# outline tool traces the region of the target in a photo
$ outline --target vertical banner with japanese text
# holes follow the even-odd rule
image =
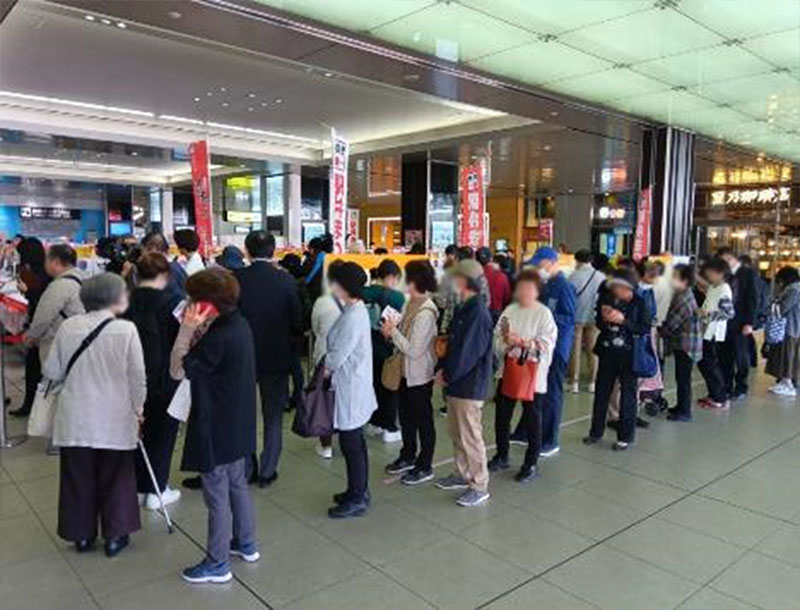
[[[354,243],[358,241],[359,237],[359,232],[360,210],[357,208],[351,208],[347,210],[347,237],[350,242]]]
[[[642,190],[640,194],[638,206],[636,227],[633,250],[633,256],[634,260],[640,260],[649,254],[650,238],[651,208],[651,190],[649,187]]]
[[[342,253],[346,251],[347,228],[347,181],[349,146],[348,142],[331,129],[332,152],[330,176],[329,219],[329,230],[333,237],[334,253]]]
[[[204,257],[208,257],[213,243],[212,224],[212,208],[208,141],[200,140],[190,144],[189,147],[195,215],[195,228],[200,240],[200,254]]]
[[[475,163],[461,168],[460,179],[460,195],[461,199],[460,212],[461,218],[459,234],[459,245],[475,248],[487,245],[485,234],[485,193],[483,183],[483,170],[481,164]]]

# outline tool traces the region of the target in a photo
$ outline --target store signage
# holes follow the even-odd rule
[[[485,194],[483,186],[483,170],[481,164],[476,163],[461,168],[460,183],[460,193],[461,201],[460,212],[461,220],[460,224],[459,245],[475,248],[486,246],[486,240],[484,227],[485,223]]]
[[[349,146],[348,142],[331,129],[332,151],[330,178],[330,209],[329,230],[333,237],[334,253],[344,253],[346,249],[347,225],[347,181]]]
[[[645,188],[640,193],[633,251],[633,259],[639,260],[648,255],[649,251],[651,214],[651,188]]]
[[[360,210],[356,208],[347,209],[347,235],[349,240],[354,244],[359,238],[359,230]]]
[[[244,211],[228,210],[225,214],[225,221],[233,223],[250,223],[248,224],[259,223],[261,220],[261,212],[250,212]]]
[[[61,207],[49,207],[28,206],[19,208],[20,217],[26,219],[68,220],[78,220],[82,217],[80,210],[73,210]]]
[[[746,189],[724,190],[716,190],[711,192],[711,205],[772,205],[780,203],[788,203],[790,200],[790,187],[770,187]]]
[[[195,214],[195,228],[200,239],[200,252],[202,256],[209,257],[213,237],[212,230],[212,211],[210,173],[210,165],[208,143],[205,139],[190,143],[189,147]]]

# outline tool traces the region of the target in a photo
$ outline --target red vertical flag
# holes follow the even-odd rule
[[[483,183],[483,174],[481,165],[477,163],[462,167],[460,177],[461,203],[460,208],[461,218],[459,236],[459,245],[475,248],[485,246],[485,195]]]
[[[204,140],[200,140],[189,145],[195,215],[195,227],[200,240],[200,252],[203,257],[208,258],[213,241],[212,228],[212,210],[209,156],[208,143]]]

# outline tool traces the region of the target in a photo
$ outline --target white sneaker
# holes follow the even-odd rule
[[[333,451],[332,446],[323,446],[318,440],[315,446],[315,450],[318,456],[322,457],[324,459],[332,459],[333,455]]]
[[[394,443],[402,441],[402,436],[401,431],[397,430],[392,432],[393,431],[384,430],[382,435],[382,439],[384,443]]]
[[[792,397],[796,396],[797,392],[793,386],[787,384],[777,388],[772,391],[776,394],[783,396]]]
[[[560,448],[559,445],[545,451],[540,451],[539,457],[551,457],[556,455],[560,452]]]
[[[162,499],[165,506],[177,502],[181,496],[180,490],[167,486],[162,493]],[[148,493],[143,506],[148,510],[160,510],[160,505],[157,494]]]
[[[596,383],[592,382],[587,385],[587,391],[590,393],[595,393],[595,384]]]
[[[580,392],[579,382],[573,382],[571,385],[571,392],[577,394]]]
[[[381,428],[371,424],[366,424],[365,429],[365,434],[368,436],[381,436],[385,431]]]

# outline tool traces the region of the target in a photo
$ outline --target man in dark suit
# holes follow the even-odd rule
[[[239,305],[240,311],[250,324],[254,337],[256,372],[261,400],[264,425],[263,434],[263,448],[260,458],[257,479],[261,487],[266,487],[278,478],[277,467],[282,447],[282,418],[289,399],[288,381],[291,371],[292,342],[302,331],[302,319],[301,306],[295,281],[290,274],[275,264],[272,259],[275,251],[275,238],[264,231],[251,231],[245,240],[245,247],[250,265],[235,272],[241,288]],[[256,473],[251,473],[251,481],[255,479]]]
[[[733,399],[740,399],[746,396],[748,389],[748,380],[751,362],[749,344],[750,338],[753,332],[758,305],[757,280],[755,269],[742,264],[738,257],[731,248],[726,247],[718,250],[717,255],[727,262],[732,272],[729,281],[733,294],[734,318],[728,321],[725,348],[721,354],[721,365],[728,395]]]

